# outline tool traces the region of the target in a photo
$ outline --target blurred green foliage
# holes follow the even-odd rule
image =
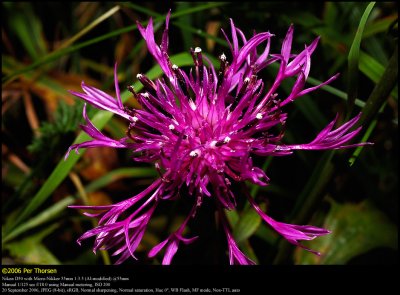
[[[2,260],[3,264],[108,264],[107,255],[93,257],[89,241],[79,248],[75,241],[82,233],[93,226],[89,220],[65,206],[85,200],[93,204],[107,204],[137,193],[157,177],[154,168],[132,162],[130,152],[107,149],[73,153],[65,162],[63,156],[72,142],[81,142],[88,138],[79,132],[82,104],[67,91],[79,91],[81,80],[113,95],[113,65],[117,60],[120,87],[131,85],[140,90],[135,74],[143,72],[153,79],[162,73],[151,59],[136,27],[136,19],[145,24],[152,15],[159,39],[167,11],[172,8],[170,35],[170,55],[179,66],[191,65],[189,47],[200,46],[210,59],[230,50],[219,29],[229,30],[229,17],[248,37],[254,31],[269,31],[275,34],[271,51],[278,52],[289,25],[295,24],[293,48],[299,51],[316,37],[321,36],[320,44],[313,56],[309,83],[314,86],[340,71],[341,77],[330,85],[297,101],[287,109],[289,116],[285,139],[288,143],[307,142],[340,111],[342,120],[361,111],[366,114],[363,130],[358,140],[374,142],[374,146],[356,150],[321,153],[298,152],[293,158],[255,159],[271,178],[271,185],[264,188],[252,187],[252,195],[271,216],[284,222],[322,225],[332,230],[334,234],[311,241],[306,245],[325,253],[320,259],[283,241],[239,197],[238,212],[229,212],[228,217],[242,251],[261,264],[362,264],[375,263],[390,264],[397,259],[397,230],[394,224],[398,217],[398,93],[397,76],[398,8],[396,2],[371,3],[363,2],[244,2],[232,4],[228,2],[182,2],[169,5],[165,2],[147,2],[140,5],[127,2],[57,2],[2,2],[2,184]],[[190,231],[201,237],[194,246],[182,247],[173,261],[178,264],[227,264],[225,240],[218,237],[222,234],[215,223],[211,206],[203,206],[195,224],[189,224]],[[139,263],[152,263],[146,257],[147,251],[174,230],[186,211],[185,199],[162,208],[154,218],[138,252]],[[113,136],[124,136],[127,125],[109,113],[89,108],[89,115],[96,127]],[[261,74],[267,85],[276,73],[277,67],[273,65]],[[122,98],[126,104],[135,107],[128,91],[123,91]],[[281,88],[282,93],[289,93],[291,85],[290,81]],[[347,164],[351,157],[353,165]]]

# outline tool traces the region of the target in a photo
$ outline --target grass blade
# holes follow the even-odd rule
[[[53,205],[46,209],[36,216],[25,222],[17,227],[6,236],[2,240],[2,244],[4,244],[30,229],[31,229],[43,224],[56,217],[69,205],[73,204],[76,200],[71,196],[65,198]]]
[[[355,100],[358,94],[358,68],[360,52],[360,47],[363,33],[365,25],[372,10],[376,2],[369,3],[362,16],[356,33],[348,55],[348,92],[347,90],[348,97],[347,102],[348,112],[348,116],[350,116],[354,105]]]
[[[61,47],[57,48],[59,49],[67,47],[71,45],[80,38],[94,28],[99,24],[105,20],[110,17],[120,9],[121,8],[117,5],[99,17],[75,35],[59,46]]]
[[[360,56],[360,60],[359,67],[360,71],[364,74],[376,84],[382,76],[385,70],[385,67],[374,58],[368,54],[362,51],[361,50]],[[398,99],[398,93],[394,88],[391,93],[391,94],[394,98]]]

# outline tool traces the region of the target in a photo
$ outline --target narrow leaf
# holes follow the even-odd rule
[[[351,259],[367,252],[375,248],[382,247],[397,249],[398,241],[398,234],[396,226],[388,220],[384,213],[375,208],[369,201],[364,201],[359,204],[354,204],[346,203],[342,205],[335,202],[331,201],[332,206],[327,216],[323,227],[332,230],[331,234],[312,241],[313,248],[318,251],[322,252],[323,256],[317,256],[296,248],[295,257],[296,264],[345,264]],[[305,241],[304,244],[309,244]]]
[[[362,16],[356,33],[348,55],[348,85],[347,90],[348,98],[347,102],[348,110],[348,115],[350,115],[352,109],[358,92],[358,67],[360,51],[360,47],[363,33],[365,25],[372,10],[376,2],[371,2],[367,7],[364,12]]]
[[[29,230],[45,223],[58,216],[62,211],[66,209],[67,206],[73,204],[75,200],[73,197],[67,197],[41,212],[41,213],[27,221],[15,228],[12,232],[2,239],[2,243],[5,244],[10,240],[15,238],[21,234]]]

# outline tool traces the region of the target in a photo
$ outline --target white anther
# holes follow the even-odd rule
[[[149,98],[149,93],[146,92],[142,94],[145,98]]]
[[[189,155],[191,156],[189,157],[196,157],[200,155],[201,153],[202,152],[198,149],[194,149],[196,150],[191,151]]]
[[[261,113],[257,113],[256,118],[259,120],[261,120],[263,117]]]
[[[214,141],[211,142],[210,145],[211,148],[215,148],[215,147],[217,143],[218,142],[214,140]]]
[[[225,144],[230,142],[231,138],[228,136],[227,135],[224,139],[224,141],[223,141]]]
[[[222,61],[226,61],[226,57],[224,53],[222,53],[220,57],[220,58]]]
[[[244,79],[244,83],[249,83],[250,82],[250,78],[248,77]]]
[[[135,116],[132,117],[133,122],[135,122],[136,123],[139,119]]]
[[[194,112],[197,108],[195,103],[191,100],[189,100],[189,105]]]
[[[195,53],[199,53],[203,51],[202,50],[200,47],[196,47],[194,50]]]
[[[140,79],[144,76],[142,74],[138,73],[136,76],[137,79]]]
[[[178,68],[179,67],[175,64],[173,64],[172,67],[173,70],[177,70]]]
[[[171,124],[167,127],[171,130],[174,130],[175,128],[176,127],[172,124]]]

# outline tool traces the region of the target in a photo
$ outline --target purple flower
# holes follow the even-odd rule
[[[252,155],[267,156],[278,156],[289,155],[295,150],[316,150],[339,149],[363,145],[369,143],[347,144],[361,129],[350,130],[359,120],[360,114],[335,130],[336,119],[322,130],[312,142],[304,144],[288,145],[281,142],[285,132],[272,131],[275,126],[285,126],[287,115],[281,108],[294,100],[331,82],[338,74],[317,86],[304,89],[311,65],[311,56],[317,45],[319,37],[298,54],[293,54],[291,50],[293,27],[289,28],[280,53],[270,55],[270,44],[273,34],[266,32],[256,34],[247,40],[243,32],[231,22],[231,39],[223,32],[230,46],[230,59],[224,53],[219,56],[220,66],[217,70],[199,47],[191,50],[194,66],[188,74],[171,62],[167,54],[169,14],[166,19],[166,26],[160,46],[155,43],[152,18],[145,29],[138,23],[139,30],[146,42],[149,51],[163,70],[165,77],[152,81],[142,74],[136,76],[144,87],[144,92],[136,93],[132,87],[127,87],[141,105],[141,109],[132,109],[122,104],[117,78],[117,65],[115,65],[115,79],[116,99],[100,90],[82,83],[84,93],[70,92],[99,109],[110,111],[126,119],[130,123],[125,137],[117,140],[107,137],[94,126],[86,115],[86,104],[82,112],[87,124],[80,127],[93,139],[86,142],[72,145],[66,155],[72,150],[102,146],[129,149],[133,151],[135,161],[153,163],[161,177],[142,192],[121,202],[107,206],[70,206],[78,209],[93,210],[99,213],[85,213],[89,217],[99,218],[98,226],[82,235],[77,242],[95,235],[94,251],[101,249],[113,249],[113,255],[119,255],[118,264],[131,257],[135,258],[134,254],[144,234],[148,223],[156,207],[165,200],[170,200],[181,197],[179,193],[182,187],[187,187],[188,195],[182,197],[193,199],[193,208],[179,229],[150,251],[149,257],[153,257],[165,248],[163,264],[170,264],[181,242],[188,245],[197,238],[184,238],[182,234],[189,220],[195,217],[196,210],[201,204],[203,198],[213,198],[216,203],[223,228],[226,234],[231,264],[255,264],[239,250],[225,217],[225,210],[236,209],[236,197],[231,187],[232,182],[249,182],[263,186],[268,185],[269,179],[263,170],[253,165]],[[264,221],[291,243],[303,247],[299,241],[313,239],[318,236],[329,234],[328,230],[306,225],[299,226],[275,221],[259,208],[250,196],[248,200]],[[258,72],[276,61],[280,66],[275,81],[264,92],[264,82],[257,77]],[[278,97],[276,92],[281,82],[292,76],[296,79],[291,92],[287,97]],[[256,50],[260,46],[264,46],[261,54]]]

